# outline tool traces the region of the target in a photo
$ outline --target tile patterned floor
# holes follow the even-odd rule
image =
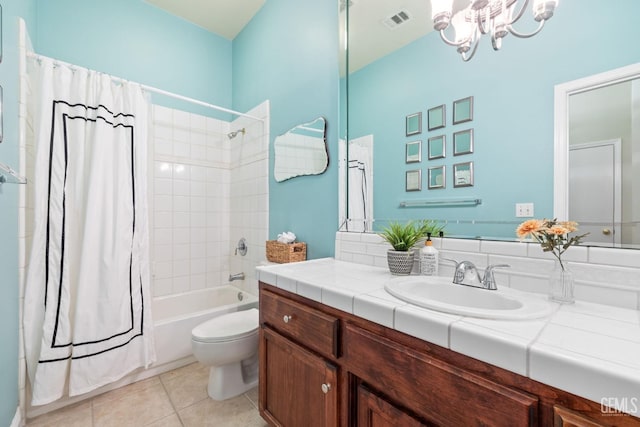
[[[193,364],[111,391],[88,400],[38,417],[27,421],[26,427],[200,427],[263,427],[267,425],[258,414],[258,393],[257,388],[235,398],[220,402],[210,399],[207,394],[208,368],[198,363]]]

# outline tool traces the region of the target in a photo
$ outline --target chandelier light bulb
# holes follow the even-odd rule
[[[443,30],[448,27],[450,22],[452,7],[453,0],[431,0],[432,19],[434,23],[434,28],[438,31]]]
[[[558,0],[534,0],[533,3],[532,10],[534,17],[536,21],[548,20],[552,17],[556,7],[558,3]]]

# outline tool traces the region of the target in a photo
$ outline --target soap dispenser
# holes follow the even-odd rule
[[[434,276],[438,274],[438,253],[437,248],[433,247],[433,243],[431,240],[431,233],[427,233],[427,240],[425,241],[425,245],[420,251],[420,274],[423,275]]]

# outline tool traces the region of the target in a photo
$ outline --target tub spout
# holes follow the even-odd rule
[[[229,275],[229,281],[231,282],[237,280],[243,280],[245,279],[245,275],[242,271],[241,273],[233,274]]]

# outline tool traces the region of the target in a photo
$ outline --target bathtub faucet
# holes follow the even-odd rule
[[[242,271],[241,273],[233,274],[229,275],[229,281],[242,280],[246,279],[245,278],[245,275]]]

